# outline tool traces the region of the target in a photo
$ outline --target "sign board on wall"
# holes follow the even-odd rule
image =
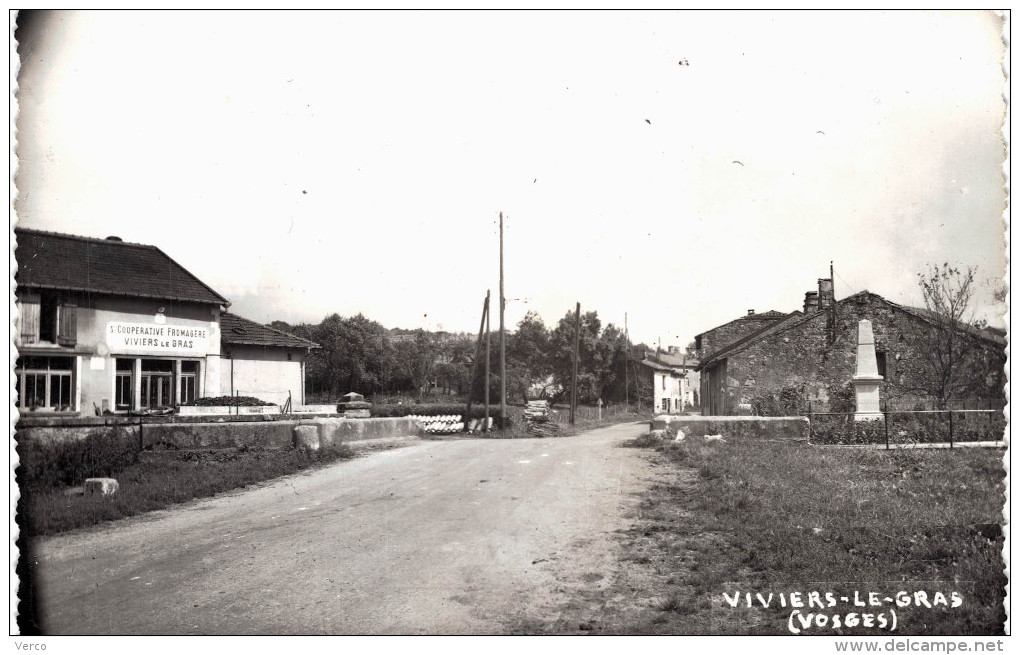
[[[119,322],[108,322],[106,330],[106,342],[110,349],[111,353],[122,354],[159,355],[192,355],[203,356],[207,354],[209,345],[209,330],[203,327],[183,326]]]

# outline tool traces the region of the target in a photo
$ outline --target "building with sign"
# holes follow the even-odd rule
[[[230,394],[230,370],[224,371],[223,362],[232,345],[222,340],[221,320],[230,302],[154,246],[124,242],[116,237],[101,239],[16,228],[17,296],[18,325],[14,341],[20,355],[15,367],[19,411],[89,415],[165,409],[204,397]],[[245,351],[246,367],[259,366],[259,353],[271,363],[262,368],[273,373],[273,379],[247,376],[245,394],[259,397],[262,391],[280,391],[285,385],[296,403],[303,402],[303,356],[317,344],[279,333],[275,342],[264,334],[260,351]]]

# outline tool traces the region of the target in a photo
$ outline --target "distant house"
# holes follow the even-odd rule
[[[755,398],[793,388],[817,411],[827,411],[836,394],[846,389],[856,369],[856,337],[859,320],[868,319],[873,325],[883,401],[905,408],[927,399],[921,380],[925,373],[922,351],[925,346],[924,332],[934,329],[931,317],[926,310],[898,305],[866,290],[837,301],[833,298],[831,279],[819,280],[819,291],[806,293],[803,310],[787,314],[773,313],[753,331],[734,329],[734,322],[702,334],[701,344],[711,348],[702,355],[698,368],[701,374],[702,411],[706,415],[750,414]],[[1006,340],[993,330],[960,327],[968,339],[978,367],[973,398],[999,398],[1003,395]],[[704,335],[711,335],[712,340],[706,342]]]
[[[639,395],[647,396],[655,411],[666,413],[678,413],[697,405],[699,401],[699,375],[695,369],[698,360],[671,346],[665,351],[640,348],[634,351],[629,360],[629,368],[625,375],[622,371],[616,374],[612,397],[613,402],[622,402],[626,396],[632,402],[637,402]],[[623,388],[625,380],[630,384],[630,394],[625,394]]]
[[[287,340],[279,333],[267,338],[264,327],[226,313],[229,301],[155,246],[125,242],[115,236],[102,239],[16,227],[16,298],[17,322],[14,340],[19,355],[14,368],[18,411],[75,415],[163,410],[204,397],[228,394],[240,368],[246,395],[278,399],[270,391],[288,388],[300,392],[303,354],[315,344],[294,338]],[[226,356],[233,358],[233,378],[222,360]]]

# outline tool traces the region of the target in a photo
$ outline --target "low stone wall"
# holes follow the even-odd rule
[[[703,416],[657,416],[650,423],[650,430],[666,430],[670,438],[676,436],[678,431],[682,431],[686,437],[698,437],[708,435],[721,435],[727,439],[778,439],[787,440],[798,439],[807,440],[809,436],[809,423],[806,417]]]
[[[113,425],[19,426],[16,436],[20,448],[46,449],[65,443],[103,437],[110,438],[115,432],[117,440],[130,444],[140,451],[162,444],[182,449],[230,448],[244,446],[283,447],[296,443],[297,427],[306,435],[314,434],[318,443],[329,444],[408,436],[420,436],[423,432],[421,422],[406,418],[350,419],[325,418],[260,421],[230,421],[129,424]]]
[[[141,440],[143,449],[147,449],[158,444],[162,444],[182,449],[209,448],[227,448],[245,446],[280,447],[288,446],[292,441],[293,428],[300,422],[295,420],[264,422],[218,422],[145,425],[142,430]]]

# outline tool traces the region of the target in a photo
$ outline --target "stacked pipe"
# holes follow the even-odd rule
[[[444,415],[434,416],[412,415],[409,418],[420,421],[423,425],[424,431],[431,434],[450,434],[463,432],[465,426],[461,415]]]

